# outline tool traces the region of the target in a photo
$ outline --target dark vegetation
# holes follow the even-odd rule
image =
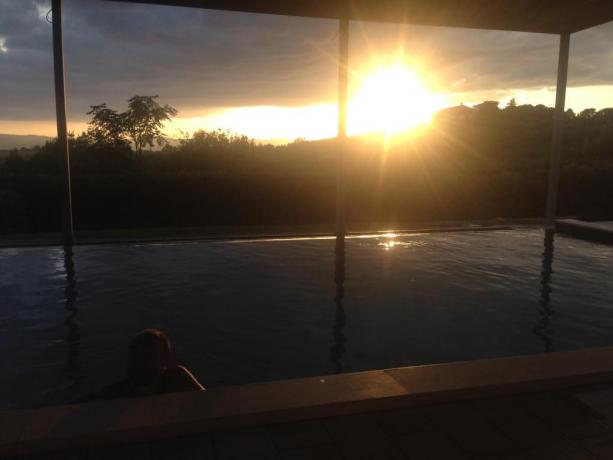
[[[153,97],[131,98],[129,111],[120,114],[102,105],[92,107],[89,132],[70,139],[76,229],[237,225],[310,224],[333,222],[338,145],[335,140],[307,142],[299,141],[283,146],[261,145],[246,137],[220,132],[198,132],[174,146],[166,144],[159,129],[162,122],[177,113],[172,107],[158,105]],[[474,108],[457,107],[441,111],[429,127],[386,148],[384,140],[358,136],[348,141],[346,160],[348,221],[393,224],[432,220],[539,217],[544,214],[553,109],[542,106],[517,106],[513,103],[502,109],[494,102],[486,102]],[[559,206],[559,214],[598,219],[613,218],[613,108],[597,111],[590,109],[577,114],[567,111]],[[17,150],[0,162],[0,232],[53,232],[60,229],[60,174],[55,142],[48,142],[33,155],[23,156]],[[158,144],[158,151],[144,150]]]

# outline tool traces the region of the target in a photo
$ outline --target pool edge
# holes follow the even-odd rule
[[[613,346],[564,352],[408,367],[315,377],[212,389],[206,392],[180,393],[128,400],[119,400],[25,410],[0,412],[0,457],[43,453],[88,447],[100,447],[221,430],[336,416],[422,405],[582,386],[613,381]]]

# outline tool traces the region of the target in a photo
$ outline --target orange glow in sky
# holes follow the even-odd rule
[[[409,131],[413,128],[429,123],[433,114],[444,108],[462,103],[470,105],[487,100],[499,100],[502,108],[511,98],[515,98],[518,104],[544,104],[552,107],[556,91],[551,87],[542,88],[514,89],[476,93],[454,93],[445,88],[436,88],[433,82],[436,76],[417,65],[412,65],[397,56],[392,61],[380,58],[350,72],[350,94],[348,106],[348,131],[349,135],[382,134],[388,137]],[[314,97],[313,102],[299,106],[275,106],[211,107],[199,109],[184,110],[178,105],[179,115],[165,126],[166,136],[179,138],[198,130],[227,130],[233,133],[246,135],[259,141],[278,143],[290,142],[298,138],[310,140],[335,137],[337,132],[337,106],[335,100]],[[567,94],[568,106],[581,110],[587,107],[613,106],[613,86],[596,86],[569,88]],[[0,133],[56,135],[56,120],[0,120]],[[69,118],[69,130],[77,134],[87,130],[86,121]]]
[[[423,83],[417,71],[399,61],[387,66],[376,66],[353,75],[353,87],[348,105],[348,134],[353,135],[373,133],[390,135],[407,131],[417,126],[429,123],[433,114],[448,105],[444,97],[433,92]],[[334,137],[337,132],[337,107],[335,103],[323,103],[294,107],[262,106],[231,108],[207,115],[176,119],[169,128],[190,132],[198,129],[225,129],[257,139],[277,141],[290,141],[300,137],[307,139],[318,139]]]

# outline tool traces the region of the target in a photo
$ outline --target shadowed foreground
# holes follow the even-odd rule
[[[579,387],[575,389],[493,398],[326,418],[204,434],[151,442],[65,452],[28,458],[53,459],[195,459],[360,459],[368,458],[417,459],[459,459],[482,458],[535,459],[613,459],[613,426],[610,419],[591,409],[580,400],[585,395],[603,395],[602,388]],[[613,384],[609,391],[609,401],[613,402]]]
[[[606,459],[613,457],[613,347],[427,366],[421,366],[221,388],[208,391],[0,413],[0,453],[4,458],[21,454],[26,458],[107,459],[302,459],[306,458],[391,459],[459,458]]]

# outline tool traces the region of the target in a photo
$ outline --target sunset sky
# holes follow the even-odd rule
[[[226,129],[262,140],[292,140],[298,137],[313,139],[336,135],[336,110],[338,27],[337,21],[104,2],[97,0],[65,0],[65,51],[70,129],[79,132],[85,129],[87,107],[104,102],[119,110],[125,109],[125,100],[135,94],[159,94],[161,102],[171,104],[180,111],[176,120],[167,127],[167,134],[174,136],[197,129]],[[363,132],[381,120],[380,113],[398,111],[393,119],[383,120],[388,126],[402,118],[417,123],[435,109],[462,103],[471,104],[494,99],[504,104],[514,96],[518,103],[553,105],[558,38],[550,35],[359,23],[351,23],[350,68],[351,66],[349,132]],[[45,0],[0,0],[0,133],[55,135],[52,69],[51,25],[45,19],[51,3]],[[613,25],[609,24],[572,35],[567,106],[576,110],[613,106]],[[388,78],[406,82],[403,95],[395,98]],[[403,112],[410,102],[419,107]]]

